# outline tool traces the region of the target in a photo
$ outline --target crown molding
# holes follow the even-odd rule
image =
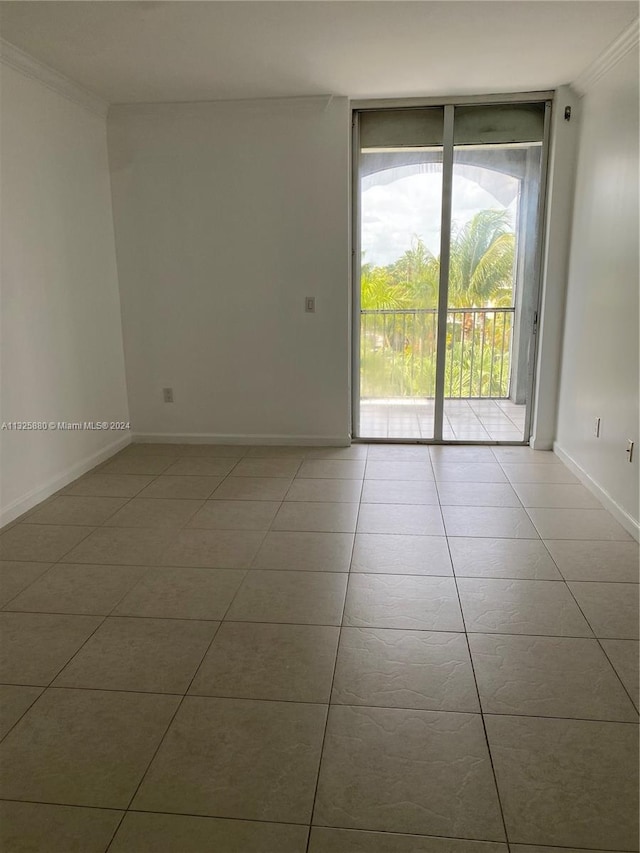
[[[43,84],[43,85],[93,113],[102,117],[106,116],[109,104],[98,96],[88,91],[59,72],[46,65],[6,40],[0,38],[0,62]]]
[[[581,73],[571,85],[581,97],[593,88],[597,81],[605,75],[627,55],[632,49],[638,45],[640,32],[638,19],[635,19],[605,50],[598,58]]]

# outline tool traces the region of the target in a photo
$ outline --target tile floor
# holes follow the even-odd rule
[[[519,442],[523,441],[525,422],[525,406],[513,403],[510,399],[444,399],[443,436],[445,440],[470,441],[502,441]],[[364,438],[382,438],[433,439],[434,421],[434,400],[400,398],[384,400],[361,400],[360,405],[360,421],[358,434]]]
[[[517,448],[356,445],[347,449],[133,445],[25,515],[0,534],[1,606],[0,849],[6,853],[204,853],[536,853],[637,850],[638,545],[553,455]]]

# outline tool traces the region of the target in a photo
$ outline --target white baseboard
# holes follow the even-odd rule
[[[82,459],[59,474],[19,498],[0,511],[0,529],[8,524],[62,488],[89,471],[97,465],[108,459],[120,450],[131,443],[132,438],[131,433],[121,437],[99,451]]]
[[[352,443],[349,436],[280,435],[250,434],[172,433],[134,433],[133,442],[195,444],[199,443],[208,444],[248,445],[325,446],[348,446]]]
[[[572,457],[554,441],[553,451],[566,466],[633,537],[636,541],[640,541],[640,523],[621,507],[610,494],[597,483]]]

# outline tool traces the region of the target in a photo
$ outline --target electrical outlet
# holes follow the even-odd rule
[[[594,436],[597,438],[601,437],[600,436],[601,418],[596,416],[595,420],[594,429]]]
[[[628,440],[628,444],[627,447],[626,452],[628,455],[628,462],[632,462],[633,458],[634,448],[634,441],[632,440]]]
[[[309,296],[305,298],[305,312],[310,313],[315,313],[316,307],[315,301],[315,297]]]
[[[165,403],[173,403],[174,401],[173,393],[173,389],[169,387],[170,388],[163,388],[163,398]]]

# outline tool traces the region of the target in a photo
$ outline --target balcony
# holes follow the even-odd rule
[[[361,314],[360,356],[361,366],[360,436],[374,438],[433,438],[436,377],[437,309],[362,309]],[[512,342],[515,308],[458,308],[448,311],[446,331],[443,438],[447,440],[470,441],[522,441],[524,429],[525,407],[510,399]]]

